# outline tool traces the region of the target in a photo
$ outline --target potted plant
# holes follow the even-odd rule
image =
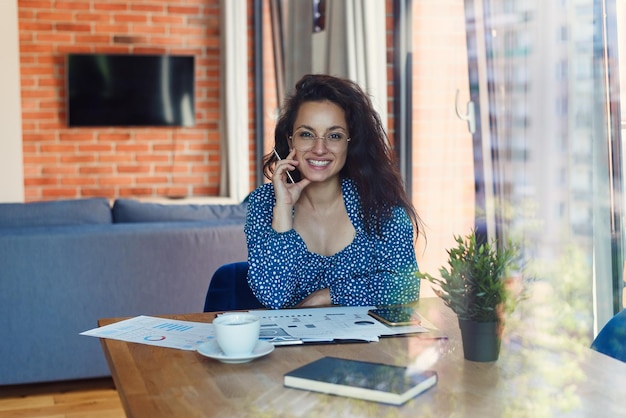
[[[517,259],[517,250],[511,245],[499,247],[495,239],[490,242],[480,243],[474,230],[464,237],[455,235],[456,247],[448,250],[448,267],[440,267],[441,280],[426,273],[418,272],[418,276],[438,286],[434,291],[457,315],[462,336],[464,355],[467,360],[488,362],[497,360],[499,355],[503,315],[509,301],[505,275]]]

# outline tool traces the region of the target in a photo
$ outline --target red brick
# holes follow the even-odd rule
[[[89,10],[90,6],[88,2],[68,1],[56,0],[53,7],[57,10],[70,10],[74,11],[83,10]]]
[[[112,176],[100,176],[99,179],[99,184],[104,185],[126,185],[133,184],[133,180],[132,177]]]
[[[86,175],[99,174],[97,175],[108,174],[113,174],[114,171],[112,167],[108,166],[81,166],[78,170],[80,174]]]
[[[22,8],[27,9],[52,9],[52,4],[53,4],[52,0],[20,0],[19,3],[19,8],[22,9]]]
[[[56,140],[56,135],[53,133],[46,132],[48,133],[26,133],[22,135],[22,139],[23,143],[34,142],[53,141]]]
[[[94,52],[92,47],[88,46],[72,45],[65,46],[60,44],[57,48],[57,53],[63,55],[71,53],[87,53]]]
[[[149,24],[145,25],[140,25],[134,24],[136,25],[133,25],[134,32],[138,33],[139,34],[146,34],[144,35],[153,34],[166,34],[167,32],[167,28],[162,26],[158,26]]]
[[[205,176],[201,176],[197,175],[199,176],[174,176],[174,179],[173,179],[175,183],[182,183],[191,185],[194,184],[199,185],[197,184],[202,184],[206,183],[205,180]]]
[[[177,45],[183,43],[184,43],[184,38],[177,36],[176,37],[167,35],[169,36],[153,36],[151,39],[152,44],[157,45]]]
[[[113,38],[112,42],[118,44],[133,44],[144,43],[148,42],[146,37],[137,36],[133,36],[115,35]]]
[[[130,134],[128,133],[101,133],[99,134],[98,135],[98,141],[126,141],[130,139]]]
[[[180,163],[181,162],[186,162],[190,163],[195,162],[201,162],[205,161],[205,159],[204,155],[197,155],[199,154],[192,155],[185,154],[181,155],[177,155],[176,157],[176,161]]]
[[[82,32],[88,32],[91,30],[91,26],[88,24],[84,24],[64,23],[57,23],[53,26],[55,27],[57,31]]]
[[[187,164],[170,164],[166,165],[155,165],[154,169],[156,173],[187,173],[189,172],[189,168]]]
[[[67,177],[67,176],[61,179],[61,186],[91,186],[97,184],[97,179],[93,178],[81,176],[82,177]]]
[[[153,12],[162,13],[166,10],[164,5],[150,4],[130,4],[130,10],[134,12]]]
[[[136,180],[137,184],[150,184],[167,183],[168,181],[168,177],[158,176],[150,176],[148,177],[137,177]]]
[[[72,34],[64,33],[45,32],[41,32],[36,34],[35,38],[37,43],[58,42],[68,43],[72,41]]]
[[[110,144],[88,144],[86,145],[81,143],[78,147],[78,151],[84,153],[88,152],[99,153],[107,153],[112,152],[113,148],[114,147]]]
[[[120,1],[114,2],[110,0],[101,0],[99,1],[95,1],[93,5],[94,9],[103,12],[111,12],[124,11],[129,10],[129,6],[126,2]]]
[[[166,143],[164,144],[153,144],[152,149],[156,152],[168,152],[183,151],[186,147],[182,144],[178,144]]]
[[[72,145],[43,145],[40,147],[40,151],[42,154],[63,153],[70,154],[74,152],[76,148]]]
[[[30,53],[40,54],[43,53],[48,53],[51,51],[51,47],[49,45],[33,44],[22,42],[20,45],[20,52],[25,54]]]
[[[148,166],[140,166],[136,165],[132,166],[122,165],[118,165],[117,168],[117,172],[119,173],[123,173],[127,174],[132,173],[149,173],[152,169]]]
[[[213,185],[214,186],[193,187],[194,193],[194,195],[207,196],[217,196],[219,193],[219,188],[217,185]]]
[[[57,177],[55,176],[45,176],[47,177],[31,178],[25,178],[24,181],[25,186],[37,186],[56,185],[58,184]]]
[[[102,13],[77,13],[75,16],[75,21],[80,22],[101,22],[106,23],[111,21],[110,16]]]
[[[187,26],[185,27],[173,27],[170,29],[170,33],[178,35],[187,35],[196,36],[198,37],[203,36],[204,32],[202,28],[200,28]]]
[[[126,46],[111,45],[109,46],[101,46],[99,45],[94,47],[94,51],[93,52],[102,54],[107,53],[115,54],[116,53],[122,53],[122,54],[131,52],[130,48]]]
[[[35,120],[50,119],[56,117],[56,114],[52,112],[29,112],[25,111],[21,113],[24,120]]]
[[[133,162],[134,160],[133,156],[129,154],[119,154],[101,154],[97,157],[100,163],[126,163]]]
[[[66,128],[65,118],[62,116],[60,116],[60,120],[51,121],[45,122],[47,121],[39,121],[38,126],[39,129],[43,131],[54,130],[59,130],[65,128]]]
[[[129,33],[131,26],[128,24],[123,23],[109,24],[95,23],[94,33],[104,33],[109,35],[124,34]]]
[[[80,142],[87,141],[92,141],[94,138],[94,134],[91,132],[86,132],[78,132],[74,133],[66,132],[60,134],[58,138],[62,141]]]
[[[36,17],[38,21],[64,22],[73,22],[73,12],[58,12],[52,11],[48,12],[44,11],[38,11]]]
[[[116,151],[119,152],[145,153],[149,153],[150,151],[150,146],[147,144],[138,144],[132,143],[130,144],[118,144],[116,147]]]
[[[102,187],[96,188],[82,187],[80,193],[81,191],[81,196],[88,197],[98,197],[113,198],[116,196],[116,192],[115,188],[104,188]]]
[[[156,15],[151,17],[150,21],[153,23],[158,24],[167,24],[182,25],[186,22],[185,21],[184,17],[174,16],[169,15],[163,16],[160,15]]]
[[[45,199],[54,199],[67,198],[65,199],[77,198],[78,196],[77,190],[74,188],[53,188],[49,189],[42,189],[42,197]]]
[[[75,163],[92,163],[96,161],[96,157],[93,155],[63,155],[60,159],[61,162],[66,164]]]
[[[103,35],[78,35],[78,33],[75,37],[77,43],[92,44],[103,44],[108,43],[112,40],[110,36],[105,34]]]
[[[76,167],[72,166],[47,166],[42,168],[41,172],[43,176],[60,175],[76,175],[77,171]]]
[[[156,155],[152,154],[150,155],[138,155],[135,160],[138,162],[148,163],[155,162],[165,162],[170,160],[170,157],[167,155]]]
[[[140,23],[144,23],[148,21],[148,17],[144,15],[140,14],[139,14],[118,13],[113,16],[113,22],[120,23],[118,22]]]
[[[167,49],[162,47],[152,47],[146,48],[148,47],[143,47],[135,46],[133,51],[138,54],[164,54],[168,53]]]
[[[121,187],[119,190],[119,196],[124,197],[148,196],[153,195],[153,189],[148,187],[133,187],[129,188]]]
[[[185,197],[189,195],[189,190],[185,187],[176,186],[178,187],[171,186],[166,187],[157,187],[157,196],[176,197],[183,196]]]
[[[168,130],[148,130],[150,131],[140,130],[142,131],[137,131],[134,135],[135,140],[140,141],[147,141],[158,140],[169,139],[172,133]]]

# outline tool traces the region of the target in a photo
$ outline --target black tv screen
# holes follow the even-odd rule
[[[68,54],[67,59],[67,114],[68,126],[195,126],[194,102],[194,56],[158,55],[86,54]]]

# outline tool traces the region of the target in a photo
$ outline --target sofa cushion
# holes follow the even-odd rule
[[[113,206],[113,223],[143,222],[164,222],[187,221],[203,221],[219,219],[246,219],[247,204],[208,204],[204,205],[190,204],[185,205],[175,204],[170,205],[145,202],[141,202],[133,199],[117,199]]]
[[[112,220],[111,209],[107,198],[91,198],[89,199],[81,199],[23,203],[6,203],[0,204],[0,228],[13,228],[68,225],[93,224],[110,224]]]

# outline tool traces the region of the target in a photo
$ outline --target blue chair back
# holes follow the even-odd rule
[[[264,307],[253,294],[247,282],[248,262],[237,262],[224,265],[217,269],[210,282],[205,299],[204,312],[240,310],[261,309]]]
[[[599,333],[592,343],[591,348],[597,351],[619,360],[626,362],[626,308],[609,320]]]

